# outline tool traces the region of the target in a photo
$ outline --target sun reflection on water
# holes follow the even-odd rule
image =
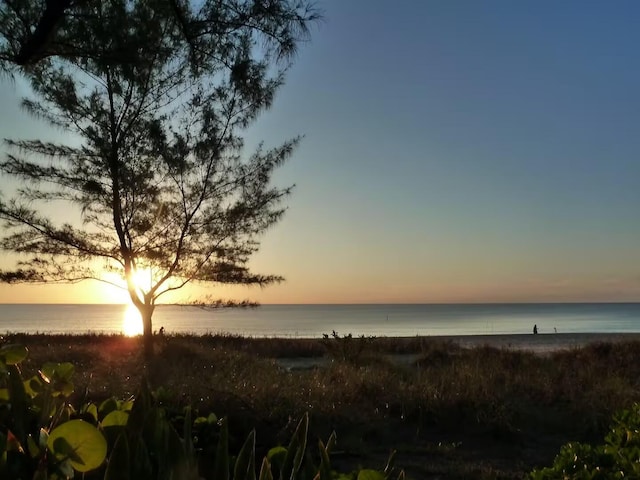
[[[126,308],[123,315],[122,326],[122,331],[124,335],[129,336],[135,336],[143,334],[143,327],[141,315],[135,306],[129,303]]]

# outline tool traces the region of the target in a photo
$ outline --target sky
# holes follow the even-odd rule
[[[640,136],[638,131],[640,111],[639,3],[632,0],[613,2],[590,1],[430,0],[326,0],[318,2],[325,19],[312,28],[312,40],[303,45],[273,106],[247,133],[247,144],[273,146],[300,133],[306,136],[291,160],[274,175],[277,185],[296,184],[284,219],[263,236],[261,251],[250,262],[256,272],[284,275],[286,282],[262,289],[213,286],[187,292],[192,298],[204,293],[223,298],[251,299],[263,303],[435,303],[640,301]],[[71,286],[0,286],[0,302],[125,302],[126,295],[93,282]],[[53,134],[18,108],[18,99],[25,91],[21,83],[3,81],[0,93],[0,137],[46,138]]]

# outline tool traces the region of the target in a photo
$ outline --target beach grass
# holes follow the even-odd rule
[[[34,335],[6,334],[2,341],[25,344],[31,352],[23,367],[27,375],[49,361],[68,361],[76,365],[76,401],[98,401],[113,396],[121,398],[136,394],[143,375],[147,376],[164,404],[177,410],[188,404],[203,413],[214,412],[219,416],[228,415],[232,424],[242,433],[257,427],[259,445],[266,446],[286,440],[297,418],[307,411],[311,414],[312,435],[324,437],[335,429],[339,440],[338,461],[349,465],[382,463],[391,449],[398,449],[398,461],[413,478],[520,478],[534,467],[550,464],[560,445],[570,441],[598,441],[608,426],[612,413],[640,401],[640,341],[620,339],[611,343],[597,342],[540,354],[485,345],[465,348],[451,339],[419,337],[401,339],[336,336],[320,339],[272,339],[217,335],[171,335],[157,338],[157,356],[150,364],[143,363],[139,339],[113,335]],[[288,360],[297,360],[295,369]]]

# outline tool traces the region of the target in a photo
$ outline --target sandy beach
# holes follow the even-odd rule
[[[633,341],[640,341],[640,333],[554,333],[552,334],[536,334],[470,335],[433,336],[420,338],[436,341],[455,344],[465,348],[473,348],[485,346],[501,349],[532,352],[541,355],[582,347],[595,343],[614,343]],[[296,357],[277,358],[277,363],[288,370],[302,370],[329,365],[331,358],[326,356]],[[411,364],[420,357],[420,353],[403,353],[387,354],[386,357],[396,364]],[[394,337],[393,340],[399,343],[405,342],[413,342],[417,337]]]
[[[545,334],[479,335],[457,336],[441,336],[432,338],[455,343],[463,347],[469,348],[483,346],[530,351],[541,354],[581,347],[594,343],[620,343],[618,342],[640,340],[640,333],[551,333]]]

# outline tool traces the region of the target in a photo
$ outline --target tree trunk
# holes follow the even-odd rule
[[[145,359],[149,359],[153,358],[154,354],[154,343],[152,325],[152,317],[154,306],[152,305],[143,305],[139,310],[142,318],[143,326],[143,353]]]

